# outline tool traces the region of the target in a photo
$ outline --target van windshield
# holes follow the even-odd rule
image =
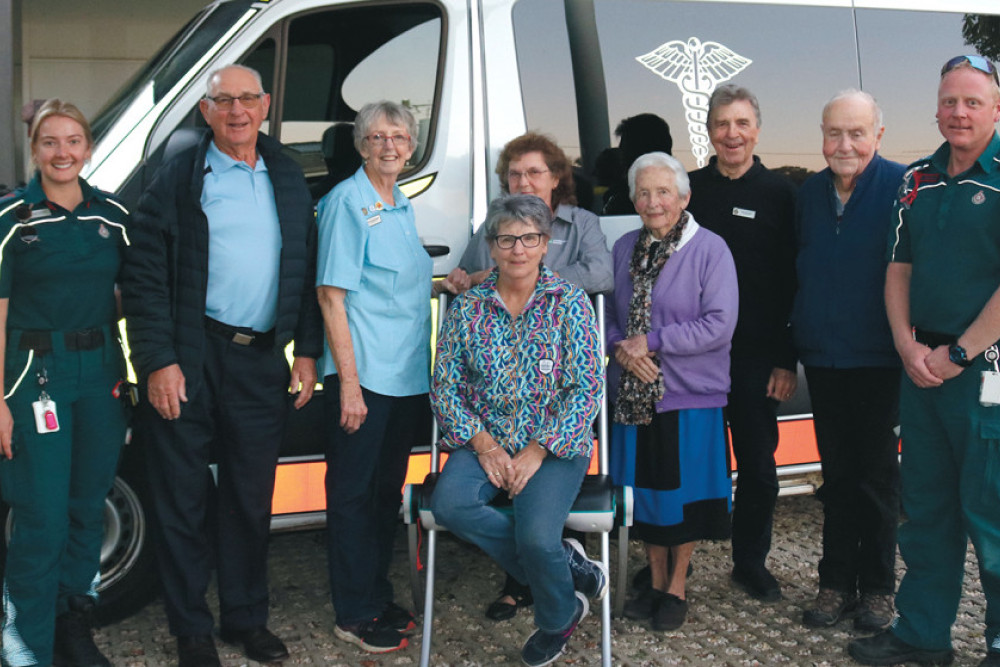
[[[251,9],[252,0],[235,0],[216,3],[203,10],[162,47],[156,55],[150,60],[117,91],[96,115],[91,125],[95,142],[99,142],[105,133],[128,107],[140,91],[151,90],[154,104],[160,100],[222,37],[232,27]]]

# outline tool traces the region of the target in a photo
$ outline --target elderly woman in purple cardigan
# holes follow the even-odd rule
[[[626,617],[650,620],[654,630],[676,630],[687,617],[686,575],[696,540],[729,538],[732,487],[727,463],[725,425],[722,411],[730,387],[729,370],[730,341],[737,321],[738,293],[735,266],[725,241],[703,227],[685,210],[690,197],[689,179],[681,163],[665,153],[649,153],[637,159],[628,172],[629,192],[644,226],[621,237],[613,246],[614,292],[606,304],[607,350],[612,359],[607,384],[614,407],[610,470],[615,483],[635,487],[635,536],[645,542],[652,584],[625,605]]]

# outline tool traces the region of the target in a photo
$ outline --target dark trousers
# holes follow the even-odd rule
[[[893,429],[898,424],[900,376],[899,368],[865,368],[837,369],[806,367],[806,373],[813,410],[815,431],[822,464],[823,484],[817,493],[824,506],[823,555],[819,563],[820,586],[849,594],[892,594],[895,588],[894,570],[900,499],[899,481],[898,438]]]
[[[328,537],[328,565],[332,599],[338,625],[345,626],[372,619],[380,615],[387,604],[393,601],[393,589],[388,577],[401,502],[401,491],[405,478],[411,447],[419,440],[429,407],[427,394],[399,397],[381,395],[361,388],[368,411],[366,419],[358,431],[350,435],[340,427],[340,385],[338,375],[329,375],[324,380],[324,395],[328,429],[326,449],[327,472],[326,483]]]
[[[735,357],[731,361],[731,388],[725,413],[731,430],[733,452],[735,456],[738,470],[737,486],[734,498],[732,522],[732,545],[734,566],[744,570],[762,568],[771,545],[773,517],[778,490],[778,483],[774,456],[778,443],[778,432],[776,416],[778,402],[767,397],[767,387],[774,365],[765,360]]]
[[[207,332],[202,384],[181,408],[181,417],[175,421],[163,420],[145,399],[140,408],[138,427],[147,446],[148,473],[157,522],[158,560],[170,630],[176,636],[207,635],[213,631],[213,618],[205,599],[212,569],[217,565],[221,626],[239,631],[267,624],[268,611],[267,550],[275,472],[287,411],[288,365],[284,357],[269,349],[241,346]],[[218,462],[217,484],[213,482],[209,466],[213,457]]]

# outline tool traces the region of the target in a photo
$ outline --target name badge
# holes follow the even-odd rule
[[[367,219],[367,223],[369,227],[375,226],[381,222],[381,215],[376,215]]]
[[[734,216],[741,217],[749,219],[755,219],[756,213],[755,211],[741,208],[737,207],[733,207],[732,213]]]
[[[48,210],[43,208],[44,209],[33,209],[31,212],[30,219],[42,218],[47,216],[50,212]]]
[[[554,360],[547,358],[542,358],[538,364],[539,370],[542,374],[547,375],[553,371],[554,367]]]

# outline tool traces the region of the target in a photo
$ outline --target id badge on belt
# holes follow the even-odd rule
[[[1000,359],[1000,350],[997,345],[993,345],[984,352],[984,356],[987,361],[993,365],[993,369],[982,371],[981,376],[981,383],[979,401],[982,406],[987,407],[991,407],[1000,405],[1000,367],[998,367],[998,359]]]

